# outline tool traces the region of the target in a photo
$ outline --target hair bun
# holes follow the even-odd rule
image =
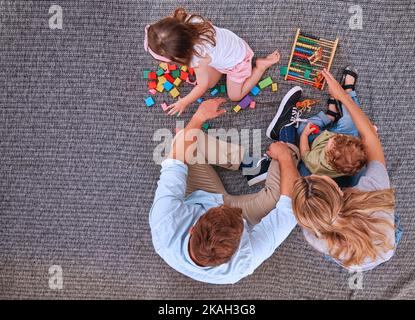
[[[173,17],[179,21],[181,22],[185,22],[186,20],[188,15],[185,9],[181,7],[178,7],[174,12]]]

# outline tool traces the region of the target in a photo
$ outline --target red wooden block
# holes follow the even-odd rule
[[[195,74],[195,73],[193,68],[189,68],[188,71],[190,75],[194,76]]]
[[[148,83],[148,87],[151,91],[151,89],[156,89],[157,87],[157,82],[155,81],[151,81],[149,82]]]
[[[164,74],[164,76],[170,83],[174,83],[175,79],[169,74]]]
[[[189,75],[189,73],[187,72],[181,71],[180,75],[180,79],[185,80],[187,80]]]
[[[177,69],[177,66],[173,64],[174,65],[170,65],[169,63],[168,68],[168,70],[172,71]]]
[[[149,72],[148,77],[148,79],[153,80],[155,80],[157,77],[156,72]]]

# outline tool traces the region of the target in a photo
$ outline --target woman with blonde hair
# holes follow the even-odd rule
[[[328,71],[324,70],[323,74],[327,82],[330,94],[342,103],[350,114],[361,136],[367,156],[368,162],[366,172],[359,180],[358,184],[352,188],[348,188],[342,191],[331,177],[313,175],[300,178],[296,181],[293,191],[293,210],[299,225],[301,226],[306,239],[315,249],[329,256],[342,266],[352,271],[364,271],[369,270],[390,259],[393,255],[396,247],[395,232],[395,199],[394,192],[391,188],[386,166],[383,150],[375,129],[367,117],[347,93]]]

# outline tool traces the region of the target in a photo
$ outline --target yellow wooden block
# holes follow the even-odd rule
[[[178,88],[172,88],[174,89],[170,90],[170,92],[169,92],[173,98],[175,98],[179,96],[180,94],[180,92],[176,89]]]
[[[178,79],[175,79],[174,83],[172,83],[176,86],[179,86],[181,84],[182,80],[180,78],[176,78]]]
[[[159,78],[158,76],[158,84],[164,84],[167,80],[164,76],[160,76]]]
[[[162,82],[161,84],[160,81],[157,85],[156,90],[159,92],[163,92],[164,91],[164,87]]]
[[[161,63],[160,62],[159,67],[166,71],[167,69],[168,71],[168,64],[166,63]]]
[[[273,83],[271,87],[272,91],[274,92],[278,90],[278,86],[277,83]]]
[[[236,105],[233,109],[235,112],[239,112],[241,110],[241,106],[240,105]]]
[[[187,66],[183,66],[182,65],[181,70],[186,72],[188,70]]]

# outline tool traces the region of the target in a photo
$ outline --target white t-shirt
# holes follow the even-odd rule
[[[202,56],[200,57],[196,56],[192,57],[191,66],[196,68],[200,59],[209,55],[211,59],[209,66],[219,70],[230,69],[242,62],[246,55],[247,49],[245,41],[232,32],[232,31],[214,26],[216,33],[216,46],[213,46],[209,43],[205,42],[195,46],[195,50]]]

